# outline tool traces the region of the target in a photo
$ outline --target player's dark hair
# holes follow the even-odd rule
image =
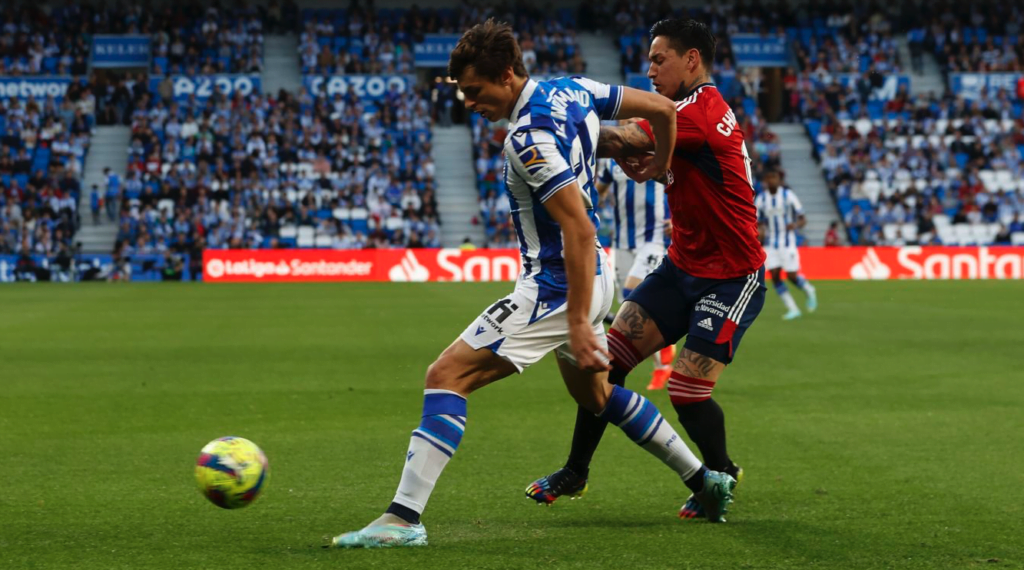
[[[483,23],[475,25],[463,34],[450,56],[448,67],[448,77],[457,80],[468,66],[473,66],[476,74],[489,80],[496,81],[507,68],[511,66],[515,75],[522,77],[529,77],[523,61],[522,53],[510,25],[492,18]]]
[[[652,27],[650,33],[651,41],[660,36],[666,37],[669,41],[670,46],[679,54],[683,54],[690,49],[695,49],[699,52],[703,64],[706,70],[710,71],[714,64],[717,42],[709,27],[702,22],[689,18],[668,18],[657,22]]]

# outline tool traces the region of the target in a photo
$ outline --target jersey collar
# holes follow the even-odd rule
[[[512,123],[516,123],[520,112],[530,99],[537,87],[538,83],[532,79],[528,79],[513,109],[510,117],[508,117]]]
[[[680,100],[685,99],[694,94],[698,90],[703,87],[709,86],[713,88],[717,88],[716,84],[709,82],[706,82],[699,84],[694,87],[679,99]]]

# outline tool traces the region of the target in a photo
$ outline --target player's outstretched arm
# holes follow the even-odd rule
[[[587,214],[579,186],[574,181],[557,192],[544,202],[545,209],[561,227],[568,288],[566,315],[569,323],[570,344],[579,369],[591,371],[601,371],[609,369],[608,362],[610,355],[598,342],[588,315],[590,310],[597,256],[595,248],[596,232],[593,224]]]
[[[621,164],[625,159],[640,156],[655,150],[655,142],[635,122],[620,126],[601,126],[599,133],[597,148],[598,158],[613,158]]]
[[[622,98],[618,114],[618,118],[632,118],[636,117],[648,120],[654,137],[654,158],[648,167],[643,171],[647,179],[659,177],[669,169],[676,138],[677,121],[676,116],[677,110],[674,102],[656,93],[626,87],[622,87]],[[636,125],[628,125],[638,129]]]

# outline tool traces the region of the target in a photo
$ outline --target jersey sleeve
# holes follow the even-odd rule
[[[800,201],[794,192],[790,191],[787,193],[790,207],[793,209],[795,216],[805,215]]]
[[[505,145],[505,153],[511,167],[523,179],[540,202],[545,202],[559,190],[575,182],[576,178],[552,133],[545,130],[534,129],[515,133]]]
[[[686,150],[695,150],[701,147],[707,139],[706,122],[702,110],[694,103],[678,102],[677,107],[676,119],[677,125],[676,148]],[[654,140],[653,132],[648,120],[642,120],[637,124]]]
[[[604,162],[599,174],[598,178],[598,182],[605,184],[611,184],[614,180],[613,169],[614,161],[609,159]]]
[[[616,119],[620,108],[623,94],[623,87],[616,85],[612,85],[601,83],[587,78],[577,77],[572,79],[591,94],[593,103],[599,118],[603,120],[612,120]]]

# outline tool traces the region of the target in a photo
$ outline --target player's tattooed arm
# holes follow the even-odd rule
[[[620,314],[615,319],[620,320],[626,325],[622,332],[628,339],[636,341],[643,338],[647,322],[651,320],[650,314],[637,303],[627,303]]]
[[[691,350],[684,348],[677,360],[677,364],[681,367],[684,374],[694,378],[709,378],[711,372],[715,369],[717,362],[711,358],[697,353]]]
[[[599,158],[611,158],[618,159],[646,154],[655,150],[655,143],[640,126],[634,123],[621,126],[604,126],[600,128],[597,150]]]

